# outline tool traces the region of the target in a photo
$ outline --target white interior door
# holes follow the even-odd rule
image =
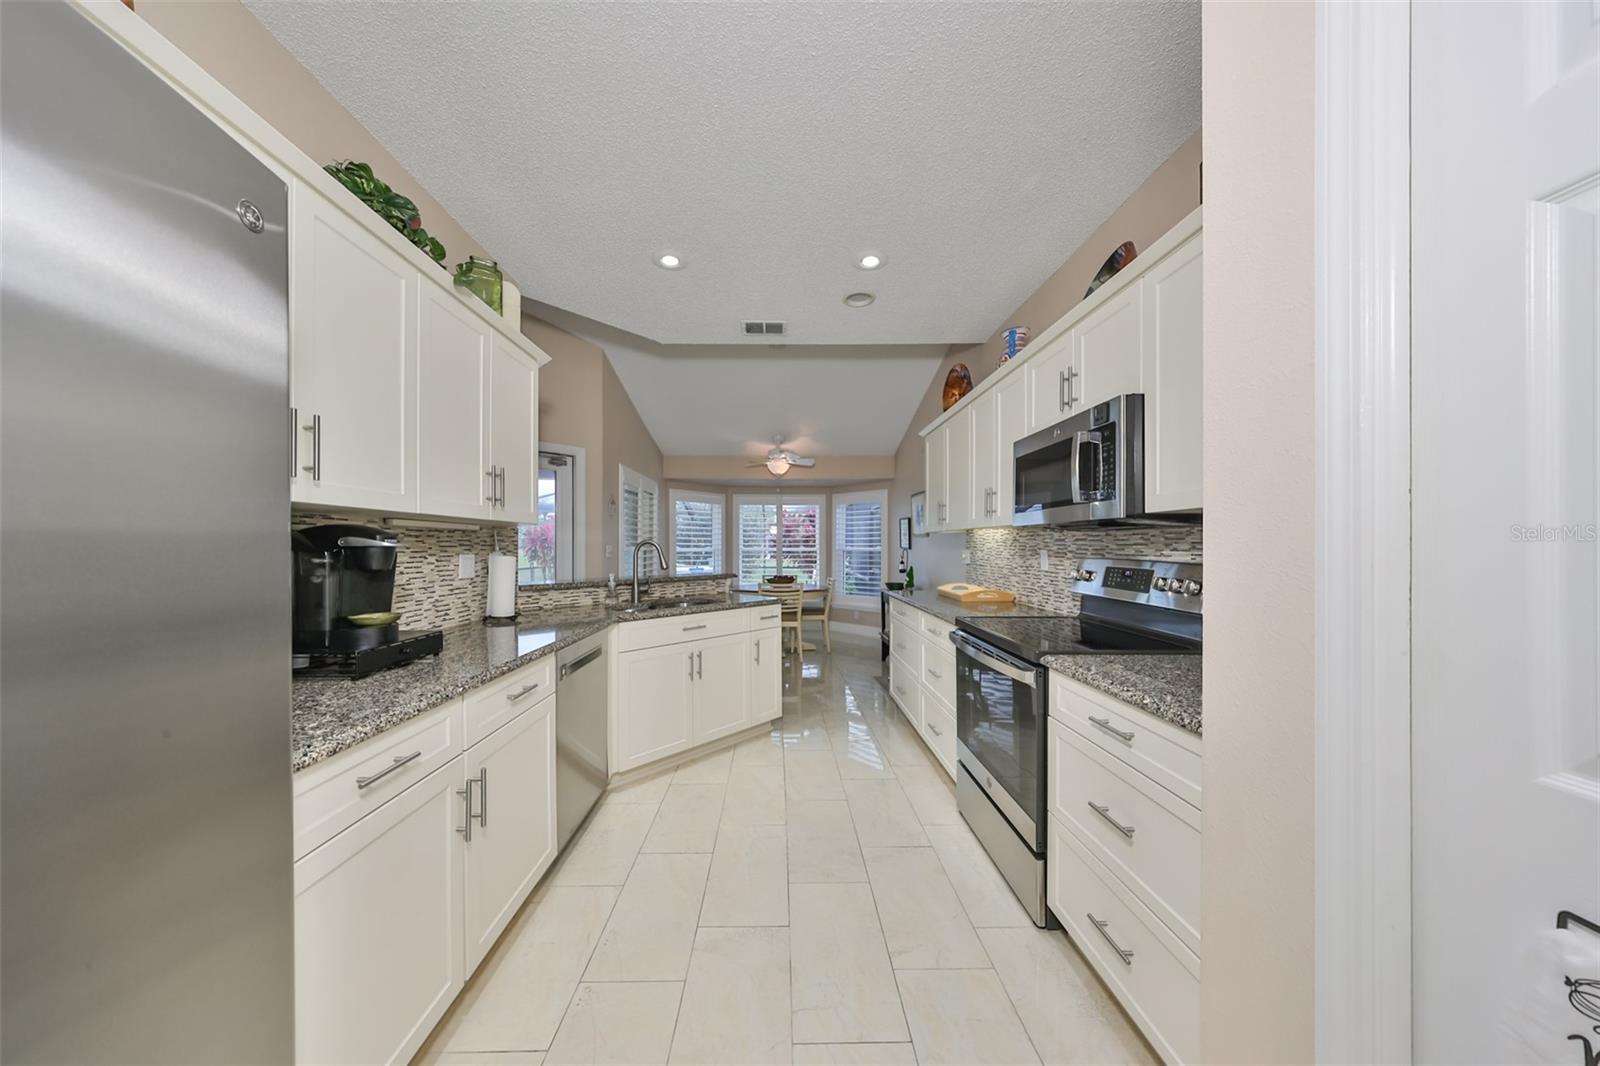
[[[1597,305],[1597,211],[1600,207],[1600,5],[1578,2],[1413,4],[1412,169],[1414,484],[1413,538],[1414,1050],[1417,1062],[1585,1062],[1580,1038],[1600,1047],[1594,1021],[1569,1006],[1564,977],[1600,978],[1600,937],[1577,927],[1555,930],[1560,909],[1600,922],[1600,714],[1597,710],[1597,469]]]

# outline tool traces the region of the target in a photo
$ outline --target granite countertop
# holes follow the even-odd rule
[[[295,679],[292,686],[291,723],[291,769],[297,772],[345,750],[524,665],[576,643],[615,624],[763,605],[777,602],[768,596],[734,593],[715,601],[661,609],[637,615],[607,608],[541,612],[528,615],[513,625],[492,625],[476,622],[443,628],[443,647],[439,655],[357,680],[330,678]]]
[[[1171,724],[1197,735],[1202,733],[1201,698],[1202,659],[1200,655],[1109,654],[1105,655],[1048,655],[1043,657],[1043,666],[1147,712]]]
[[[1020,601],[1008,604],[963,604],[949,598],[938,595],[936,589],[924,587],[913,591],[897,590],[886,590],[886,594],[918,609],[952,623],[961,617],[1063,617],[1062,612],[1039,607]]]

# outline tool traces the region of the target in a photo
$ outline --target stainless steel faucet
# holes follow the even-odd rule
[[[651,538],[639,542],[635,547],[633,559],[633,572],[632,605],[636,608],[640,602],[640,554],[647,547],[654,549],[661,566],[663,574],[667,573],[667,564],[663,552],[659,544]]]

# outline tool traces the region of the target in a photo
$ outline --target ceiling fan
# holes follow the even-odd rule
[[[811,468],[815,466],[815,458],[807,457],[783,447],[783,436],[775,436],[773,440],[773,446],[762,461],[750,463],[750,466],[764,466],[773,476],[782,477],[793,467]]]

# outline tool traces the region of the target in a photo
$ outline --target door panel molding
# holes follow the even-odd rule
[[[1408,1063],[1412,1056],[1410,669],[1410,113],[1410,78],[1410,4],[1318,4],[1316,30],[1316,392],[1315,961],[1316,1061]]]

